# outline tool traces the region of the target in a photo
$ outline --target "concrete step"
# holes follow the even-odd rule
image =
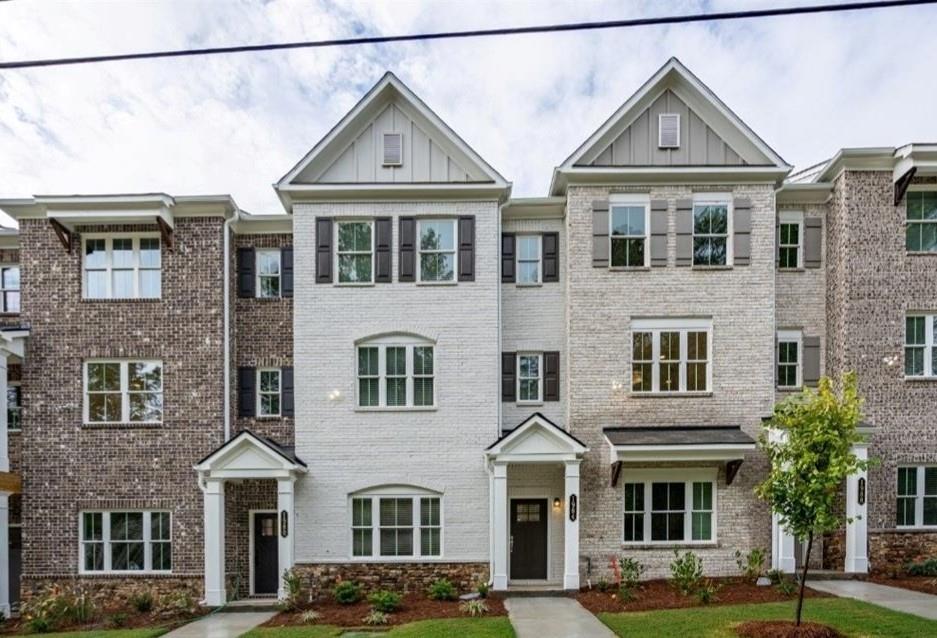
[[[219,610],[219,613],[243,613],[260,612],[277,611],[278,607],[278,600],[274,597],[252,597],[244,599],[240,599],[228,602],[224,607]]]

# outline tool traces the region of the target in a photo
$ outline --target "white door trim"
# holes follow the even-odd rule
[[[545,514],[547,519],[546,534],[546,575],[544,579],[521,579],[521,582],[549,582],[551,579],[552,528],[553,524],[551,520],[552,516],[552,501],[554,497],[545,495],[541,492],[529,495],[523,495],[524,488],[519,488],[522,494],[508,495],[508,527],[507,531],[508,539],[508,557],[507,564],[508,583],[512,583],[511,570],[511,556],[512,552],[511,535],[511,529],[513,521],[513,501],[520,500],[544,500],[546,503],[546,510]],[[512,581],[518,582],[517,578]]]
[[[253,596],[257,595],[254,588],[255,580],[254,540],[255,514],[277,514],[277,510],[273,509],[251,509],[248,511],[249,523],[249,595]],[[276,595],[275,591],[272,595]]]

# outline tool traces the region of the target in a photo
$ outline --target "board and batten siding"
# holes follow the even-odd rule
[[[443,561],[488,561],[489,551],[489,481],[481,455],[498,435],[499,352],[498,347],[498,205],[493,202],[406,202],[297,204],[294,214],[295,321],[296,427],[296,453],[308,464],[309,472],[296,486],[296,554],[297,563],[348,562],[350,558],[350,530],[349,493],[380,485],[411,485],[443,493]],[[436,411],[357,411],[356,406],[356,341],[375,334],[408,332],[435,340]],[[393,217],[392,261],[393,283],[348,287],[315,283],[315,217],[347,218]],[[399,216],[475,216],[476,280],[449,285],[425,285],[398,282]],[[335,390],[341,395],[336,401],[328,398]]]

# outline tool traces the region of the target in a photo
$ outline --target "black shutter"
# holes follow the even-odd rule
[[[332,218],[316,218],[316,283],[332,283],[333,279],[332,268]]]
[[[475,216],[463,216],[458,219],[459,250],[458,259],[458,281],[475,281]]]
[[[398,278],[400,282],[415,282],[416,225],[415,218],[411,217],[399,217],[399,271]]]
[[[544,401],[558,401],[560,396],[559,382],[560,378],[559,367],[559,352],[554,351],[552,352],[544,352]]]
[[[281,297],[292,297],[294,284],[293,255],[293,247],[283,247],[281,250]]]
[[[501,241],[501,271],[502,283],[513,283],[516,281],[515,268],[515,254],[516,238],[514,234],[508,233],[503,233]]]
[[[294,417],[295,412],[294,407],[294,372],[293,367],[285,367],[281,369],[281,395],[282,403],[281,412],[283,417]]]
[[[237,285],[238,297],[245,298],[251,298],[255,296],[255,252],[253,247],[243,247],[237,249]]]
[[[391,254],[392,232],[392,219],[388,217],[375,218],[375,281],[378,283],[392,283],[392,263]]]
[[[559,281],[559,267],[558,238],[559,234],[555,232],[542,234],[542,254],[543,270],[542,281],[546,283]]]
[[[507,402],[514,402],[516,399],[516,352],[503,352],[501,356],[502,364],[501,363],[502,371],[502,401]]]
[[[251,367],[238,367],[238,386],[237,390],[238,400],[238,416],[251,418],[255,416],[256,412],[255,405],[255,394],[256,372],[255,368]]]

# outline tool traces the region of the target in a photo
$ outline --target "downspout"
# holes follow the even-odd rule
[[[240,217],[240,210],[233,204],[233,214],[225,220],[223,228],[224,235],[223,242],[223,377],[224,388],[223,397],[223,405],[224,441],[227,442],[231,437],[230,392],[231,388],[230,379],[231,348],[230,329],[230,237],[233,225]]]
[[[497,260],[498,266],[497,287],[497,298],[496,302],[497,312],[498,367],[500,371],[501,359],[500,354],[503,350],[502,337],[502,326],[503,322],[502,309],[502,283],[500,271],[501,239],[501,233],[503,229],[503,209],[509,198],[505,197],[499,202],[498,211],[497,240]],[[485,462],[489,480],[489,585],[493,587],[494,567],[494,558],[495,514],[493,497],[494,481],[493,470],[487,456]],[[498,440],[501,436],[503,415],[503,408],[500,391],[500,381],[495,389],[497,405],[497,422],[494,440]]]

